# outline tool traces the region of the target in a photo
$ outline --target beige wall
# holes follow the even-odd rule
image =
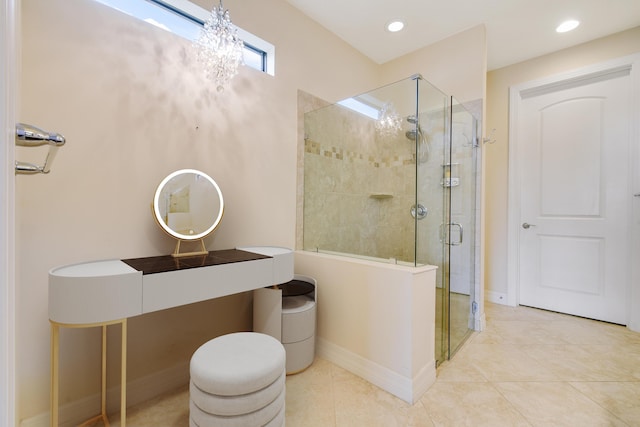
[[[633,29],[507,67],[492,71],[487,74],[487,94],[486,98],[487,112],[485,133],[489,134],[494,128],[496,144],[484,146],[486,182],[485,203],[486,208],[485,225],[486,234],[485,241],[485,289],[489,298],[496,299],[507,291],[507,206],[508,176],[508,143],[509,87],[515,85],[631,54],[640,51],[640,26]]]
[[[486,30],[484,25],[478,25],[432,45],[428,46],[382,65],[383,71],[389,82],[396,81],[416,73],[420,74],[444,93],[456,97],[459,101],[464,103],[484,98],[484,88],[486,72]]]
[[[158,229],[150,214],[150,202],[156,186],[167,173],[185,167],[201,169],[215,178],[225,195],[226,213],[215,235],[207,239],[209,250],[248,245],[295,246],[296,196],[297,98],[300,89],[331,102],[390,82],[396,73],[405,77],[419,71],[429,80],[429,64],[452,65],[478,48],[476,44],[454,52],[444,49],[420,70],[409,64],[387,68],[376,65],[287,4],[277,0],[247,0],[230,5],[233,22],[276,46],[276,77],[244,68],[222,94],[206,81],[192,60],[189,42],[89,0],[23,0],[22,5],[22,52],[19,120],[63,133],[69,142],[61,149],[49,175],[16,177],[16,290],[18,419],[26,419],[49,410],[49,335],[47,309],[47,271],[55,266],[97,259],[150,256],[169,253],[175,244]],[[135,380],[186,362],[195,348],[206,339],[225,332],[251,328],[251,296],[241,295],[133,318],[129,323],[129,380]],[[75,401],[98,392],[99,335],[96,330],[64,330],[61,337],[61,403]],[[41,162],[45,152],[17,148],[17,160]],[[117,385],[117,346],[109,349],[111,376],[110,387]],[[467,93],[468,78],[461,76],[462,93]],[[110,333],[113,342],[118,340],[119,329]],[[480,86],[470,97],[482,97]],[[474,75],[474,86],[482,79]]]
[[[149,209],[155,187],[170,171],[191,166],[209,173],[221,187],[227,203],[225,216],[215,236],[206,240],[210,249],[267,244],[294,247],[298,87],[331,99],[347,96],[353,91],[378,85],[378,69],[362,56],[281,1],[246,1],[232,16],[238,25],[277,45],[276,78],[246,68],[221,95],[200,75],[189,53],[191,43],[89,0],[23,1],[22,83],[20,120],[62,132],[68,139],[48,176],[20,176],[17,180],[18,261],[17,310],[19,417],[26,418],[48,410],[49,346],[47,315],[47,270],[58,265],[96,259],[136,257],[170,253],[174,243],[156,227]],[[129,326],[129,380],[134,380],[185,360],[205,338],[232,330],[250,328],[250,300],[239,296],[131,319]],[[61,346],[61,404],[99,391],[95,365],[100,350],[96,331],[63,331]],[[16,153],[19,160],[25,160],[34,153],[23,148]],[[281,20],[281,24],[260,28],[261,23]],[[113,373],[116,378],[118,364],[113,362]]]

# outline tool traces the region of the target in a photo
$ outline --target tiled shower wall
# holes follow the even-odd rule
[[[410,212],[416,198],[416,185],[418,202],[428,209],[428,216],[418,222],[417,263],[442,266],[443,247],[440,228],[443,221],[443,172],[446,110],[422,113],[419,121],[424,137],[419,148],[421,153],[428,151],[427,155],[418,155],[417,181],[415,143],[405,136],[405,132],[414,126],[405,121],[402,130],[392,137],[383,137],[376,133],[373,121],[369,118],[339,105],[331,105],[308,94],[299,92],[298,207],[297,248],[314,251],[318,249],[385,259],[414,262],[416,222]],[[471,177],[461,164],[459,170],[460,185],[452,189],[451,196],[453,221],[462,223],[466,234],[463,246],[452,247],[452,274],[458,283],[469,283],[473,281],[474,266],[468,252],[475,250],[473,243],[476,212],[468,206],[477,190],[471,184]],[[454,124],[454,132],[471,143],[472,134],[466,116],[461,116],[462,122]],[[460,147],[466,154],[452,153],[459,163],[470,163],[468,147]]]
[[[415,199],[415,159],[412,142],[406,138],[404,132],[412,126],[407,123],[402,131],[391,137],[383,137],[376,132],[373,121],[369,118],[339,105],[334,105],[309,113],[305,118],[304,153],[304,249],[309,250],[317,249],[403,261],[414,262],[414,219],[409,213]]]

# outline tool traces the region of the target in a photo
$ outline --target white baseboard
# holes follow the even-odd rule
[[[490,302],[504,305],[508,305],[507,298],[507,293],[491,291],[485,291],[485,299]]]
[[[475,317],[474,315],[474,330],[480,332],[485,330],[486,328],[486,314],[483,312],[480,316],[476,315]]]
[[[422,369],[414,379],[413,382],[413,390],[412,399],[409,403],[413,404],[417,402],[436,381],[436,373],[435,358],[433,363],[423,367]]]
[[[430,365],[423,367],[419,374],[412,380],[380,365],[321,338],[317,338],[317,354],[321,357],[364,379],[407,402],[413,404],[432,386],[436,379],[435,359]]]
[[[127,383],[127,407],[133,406],[188,384],[189,380],[189,362],[187,361],[167,369]],[[101,398],[99,393],[59,406],[59,427],[72,427],[99,414]],[[120,409],[120,385],[107,390],[107,414],[118,413]],[[50,412],[46,412],[24,420],[20,422],[20,427],[49,427]]]

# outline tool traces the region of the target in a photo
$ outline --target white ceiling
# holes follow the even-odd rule
[[[488,70],[492,70],[634,27],[640,26],[640,0],[286,0],[292,5],[376,62],[381,64],[480,24],[486,25],[487,39]],[[555,33],[557,24],[569,18],[580,20],[581,24],[575,31],[562,34]],[[404,30],[398,33],[387,32],[385,24],[393,19],[402,19],[406,25]]]

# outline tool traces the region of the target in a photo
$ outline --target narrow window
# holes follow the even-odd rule
[[[205,21],[210,17],[210,12],[186,0],[95,0],[103,4],[192,41],[198,37]],[[244,41],[243,57],[245,65],[271,75],[275,75],[275,47],[271,44],[252,34],[238,27],[238,36]]]

